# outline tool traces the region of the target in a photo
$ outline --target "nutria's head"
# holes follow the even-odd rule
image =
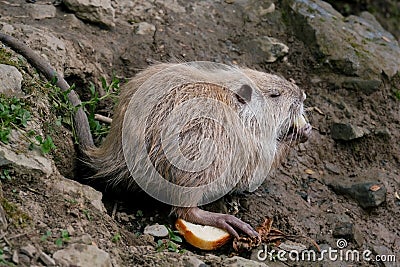
[[[265,112],[270,113],[269,119],[271,120],[270,123],[277,127],[276,138],[279,143],[290,144],[298,142],[305,142],[309,137],[311,133],[311,126],[307,121],[304,114],[304,107],[303,103],[306,98],[306,93],[295,84],[277,76],[252,70],[247,69],[243,71],[255,84],[262,95],[265,102]]]

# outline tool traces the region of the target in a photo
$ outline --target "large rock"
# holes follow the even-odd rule
[[[348,76],[357,76],[365,80],[380,80],[380,76],[383,71],[389,78],[394,76],[400,69],[399,59],[400,57],[400,50],[399,45],[394,36],[382,28],[371,13],[363,12],[360,17],[352,15],[348,17],[344,17],[330,5],[322,1],[316,0],[286,0],[285,3],[289,10],[288,17],[295,29],[297,36],[307,44],[315,47],[321,55],[325,63],[340,72]]]
[[[115,11],[111,4],[111,0],[65,0],[63,1],[67,8],[75,13],[77,17],[90,22],[93,23],[111,27],[115,26]]]
[[[24,7],[27,12],[33,19],[40,20],[50,18],[54,18],[56,15],[56,8],[54,5],[42,4],[28,4],[24,5]]]
[[[10,96],[18,96],[23,95],[23,93],[21,88],[21,84],[23,79],[22,75],[18,70],[16,67],[8,65],[2,64],[0,64],[0,93]]]
[[[25,153],[17,153],[8,147],[3,144],[0,147],[0,166],[10,165],[16,170],[21,173],[37,173],[41,175],[45,175],[46,177],[50,176],[53,172],[52,165],[51,161],[47,158],[40,155],[34,151],[29,151],[29,150]]]
[[[335,177],[331,177],[329,176],[324,179],[325,184],[329,186],[338,194],[345,195],[357,201],[362,208],[372,208],[377,207],[386,201],[386,196],[387,190],[385,186],[378,181],[370,178],[361,177],[353,178],[348,178],[338,179]]]

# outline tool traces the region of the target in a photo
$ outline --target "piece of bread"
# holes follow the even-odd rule
[[[214,250],[222,246],[227,243],[230,239],[230,234],[226,231],[222,229],[211,226],[207,226],[195,224],[186,221],[182,219],[178,219],[175,224],[176,228],[179,232],[185,239],[189,243],[195,247],[199,248],[203,250]]]

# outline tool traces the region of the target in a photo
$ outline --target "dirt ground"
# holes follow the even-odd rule
[[[400,192],[400,101],[394,97],[393,91],[400,90],[400,75],[389,81],[385,76],[380,90],[369,95],[339,87],[322,79],[335,71],[327,68],[319,60],[314,50],[297,39],[279,12],[263,17],[257,17],[256,10],[251,8],[251,1],[238,1],[232,5],[225,1],[178,2],[186,9],[181,13],[158,1],[152,2],[151,8],[144,8],[128,22],[124,13],[116,14],[117,19],[116,26],[109,29],[78,21],[73,26],[64,19],[70,12],[63,6],[57,6],[57,17],[41,20],[33,20],[26,16],[21,6],[6,4],[1,0],[1,17],[13,17],[13,23],[20,23],[50,30],[60,38],[82,46],[81,55],[89,60],[96,60],[101,69],[77,73],[66,64],[64,71],[68,82],[79,85],[79,92],[84,100],[88,95],[87,87],[90,81],[97,82],[102,75],[110,79],[112,73],[121,78],[129,78],[152,62],[205,60],[239,65],[278,74],[295,81],[307,94],[308,118],[313,127],[313,134],[308,142],[292,149],[283,164],[268,178],[258,190],[251,194],[226,196],[210,209],[231,213],[254,226],[261,224],[267,216],[274,219],[274,227],[288,234],[308,236],[322,246],[335,247],[338,237],[333,234],[339,223],[350,223],[355,231],[349,239],[348,249],[370,249],[376,254],[396,254],[400,265],[400,200],[394,194]],[[122,259],[120,266],[151,265],[151,261],[146,262],[128,252],[126,246],[149,244],[155,243],[139,237],[146,225],[154,223],[173,225],[173,218],[169,217],[169,207],[156,202],[142,194],[127,193],[118,197],[107,191],[103,198],[108,214],[115,219],[103,219],[99,213],[89,207],[82,207],[62,199],[61,195],[52,195],[36,177],[27,175],[20,179],[2,183],[3,194],[11,202],[19,204],[33,198],[40,203],[47,203],[39,224],[26,234],[27,229],[11,225],[8,231],[19,236],[11,240],[16,247],[32,239],[47,252],[53,253],[57,248],[51,241],[41,243],[40,238],[49,229],[63,229],[70,223],[76,230],[74,236],[89,234],[99,247]],[[387,189],[386,202],[372,209],[364,209],[352,198],[336,192],[332,187],[332,181],[347,183],[351,179],[371,180],[376,181]],[[254,36],[273,36],[290,47],[288,57],[269,64],[247,44]],[[73,151],[71,135],[55,140],[59,149],[53,156],[62,174],[77,181],[84,175],[76,161],[77,154],[71,152],[63,154],[64,148]],[[365,137],[346,142],[333,140],[330,134],[331,124],[344,118],[370,131]],[[144,21],[154,24],[157,30],[151,35],[134,35],[134,26],[131,21]],[[107,236],[120,231],[123,243],[101,242]],[[229,246],[212,253],[219,256],[238,254]],[[113,113],[109,102],[99,112],[108,117]],[[184,248],[199,255],[208,254],[183,243]],[[368,263],[364,262],[358,265],[379,266],[398,266],[374,262]],[[89,221],[82,216],[82,210],[89,210],[92,216]],[[361,6],[355,4],[351,12],[356,15]],[[320,266],[350,266],[345,263],[331,265],[327,263]],[[252,253],[240,253],[243,257],[250,258]],[[27,195],[23,197],[15,191],[24,191]],[[14,1],[23,6],[25,1]],[[47,2],[38,0],[36,4],[43,4]],[[280,9],[280,4],[276,2],[276,10]],[[292,266],[309,266],[304,263]],[[73,171],[71,165],[78,166]]]

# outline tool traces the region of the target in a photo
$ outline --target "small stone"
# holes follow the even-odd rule
[[[339,173],[340,175],[340,169],[335,165],[329,162],[326,162],[325,164],[325,168],[329,171],[333,173],[338,175]]]
[[[148,234],[153,236],[156,237],[164,237],[168,236],[168,230],[164,225],[154,224],[156,225],[152,225],[146,226],[144,230],[144,234]]]
[[[43,252],[41,252],[39,256],[39,257],[46,266],[55,266],[56,264],[55,260],[51,257],[45,253]]]
[[[74,243],[76,244],[72,244],[65,249],[60,250],[55,252],[53,256],[57,263],[68,263],[68,266],[95,266],[110,267],[112,266],[110,256],[108,253],[92,245],[88,245],[80,244]]]
[[[291,241],[286,241],[282,243],[279,246],[280,249],[290,252],[291,251],[295,251],[300,252],[307,249],[307,247],[305,245]]]
[[[92,244],[92,239],[90,235],[86,234],[82,235],[80,238],[81,242],[85,244],[90,245]]]
[[[257,61],[271,63],[276,61],[281,58],[287,55],[289,51],[288,47],[277,39],[270,37],[266,36],[262,36],[252,40],[247,46],[253,51],[253,56],[259,55],[260,59]]]
[[[111,0],[95,0],[97,1],[89,0],[63,0],[63,2],[68,9],[74,12],[77,17],[83,20],[102,25],[109,27],[115,26],[115,11],[111,4]]]
[[[183,262],[185,267],[206,267],[207,265],[202,261],[195,256],[187,256],[183,257]]]
[[[155,25],[145,22],[141,22],[137,24],[137,27],[135,33],[139,35],[153,35],[156,29]]]
[[[20,73],[16,67],[8,65],[2,64],[0,64],[0,93],[2,93],[9,96],[19,96],[23,95],[23,90],[22,92],[21,86],[23,78],[21,73]]]
[[[30,257],[31,259],[37,252],[37,251],[35,247],[33,245],[29,244],[25,246],[20,248],[20,252]]]
[[[387,247],[383,245],[376,245],[372,247],[372,249],[375,255],[385,255],[387,259],[390,259],[387,257],[395,256],[395,253]],[[393,267],[398,266],[395,261],[391,261],[387,260],[385,261],[379,261],[383,266],[388,267]],[[396,259],[397,261],[397,258]]]
[[[391,133],[389,129],[385,127],[384,128],[380,128],[375,131],[375,135],[383,139],[384,140],[390,140],[391,138]]]
[[[334,237],[339,238],[343,238],[350,241],[353,240],[354,235],[353,232],[353,224],[349,222],[344,222],[346,223],[341,223],[337,224],[332,233]]]
[[[75,231],[72,225],[68,225],[66,229],[71,237],[72,236],[73,236],[75,232]]]
[[[365,133],[365,131],[360,127],[347,123],[334,123],[331,128],[331,135],[334,140],[339,140],[348,141],[363,137]]]
[[[5,229],[9,226],[8,225],[6,214],[3,207],[0,204],[0,229]],[[2,191],[0,194],[1,195],[2,195]],[[1,192],[1,187],[0,190]]]
[[[130,220],[130,219],[127,213],[123,212],[119,212],[117,215],[117,219],[118,217],[119,221],[124,222],[129,222]]]
[[[30,266],[31,258],[28,256],[24,254],[20,254],[18,255],[19,259],[19,262],[20,266]]]
[[[243,258],[238,256],[234,256],[234,257],[224,259],[221,264],[222,266],[233,267],[239,267],[243,266],[250,267],[266,267],[268,266],[264,263],[251,260]]]
[[[19,255],[17,250],[15,250],[13,251],[12,260],[13,262],[18,265],[19,263]]]

